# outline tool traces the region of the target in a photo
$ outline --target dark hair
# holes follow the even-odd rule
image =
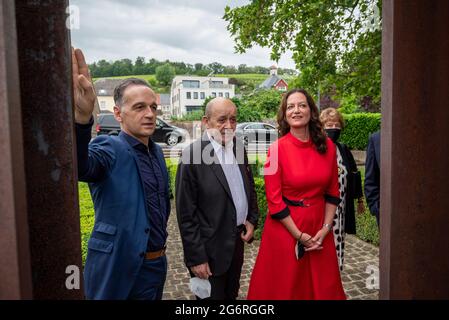
[[[121,106],[123,103],[123,96],[126,89],[130,86],[134,85],[145,86],[151,89],[150,85],[145,80],[137,78],[128,78],[119,84],[114,90],[114,101],[117,106]]]
[[[283,95],[280,107],[278,111],[277,119],[278,125],[279,137],[282,137],[290,132],[290,127],[285,117],[286,113],[287,103],[289,96],[295,93],[302,93],[306,97],[309,107],[311,111],[311,115],[309,123],[309,130],[313,144],[315,145],[318,152],[322,154],[326,153],[327,149],[326,139],[326,135],[323,129],[323,127],[320,121],[318,109],[313,99],[307,91],[303,89],[292,89]]]

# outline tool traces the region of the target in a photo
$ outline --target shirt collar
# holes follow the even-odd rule
[[[139,148],[152,149],[154,143],[150,137],[148,146],[146,146],[140,141],[134,137],[128,134],[122,130],[120,133],[130,145],[134,148]]]
[[[207,130],[206,131],[207,135],[212,145],[216,151],[219,150],[224,151],[228,150],[232,150],[233,148],[234,143],[233,140],[232,140],[224,146],[220,143],[219,143],[211,136]]]

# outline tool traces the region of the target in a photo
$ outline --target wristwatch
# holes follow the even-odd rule
[[[323,227],[326,227],[329,231],[332,230],[332,225],[327,223],[323,224]]]

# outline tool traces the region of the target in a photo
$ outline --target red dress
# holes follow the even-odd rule
[[[266,219],[258,254],[251,278],[248,294],[248,299],[257,300],[329,300],[346,299],[341,280],[332,231],[323,240],[323,250],[306,252],[300,260],[295,259],[295,249],[296,241],[284,226],[271,216],[285,214],[288,209],[293,220],[300,230],[314,236],[322,228],[324,221],[326,197],[330,202],[339,197],[338,174],[335,145],[327,138],[327,153],[319,154],[311,141],[301,142],[289,133],[272,144],[270,148],[265,166],[265,185],[269,212]],[[303,200],[307,207],[287,206],[282,197],[295,201]]]

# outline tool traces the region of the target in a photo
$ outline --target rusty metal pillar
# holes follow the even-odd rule
[[[82,288],[69,290],[66,286],[67,277],[66,270],[67,266],[77,266],[82,273],[79,208],[76,172],[72,102],[71,54],[70,33],[66,26],[68,1],[54,0],[16,0],[16,16],[18,48],[25,162],[26,188],[28,212],[33,291],[33,299],[83,299]]]
[[[18,67],[16,29],[13,0],[0,1],[0,300],[7,299],[28,299],[32,298],[30,259],[28,242],[28,229],[23,148]]]
[[[381,197],[380,298],[385,299],[449,299],[449,293],[449,142],[449,0],[384,0],[383,5],[382,118],[381,149]]]

